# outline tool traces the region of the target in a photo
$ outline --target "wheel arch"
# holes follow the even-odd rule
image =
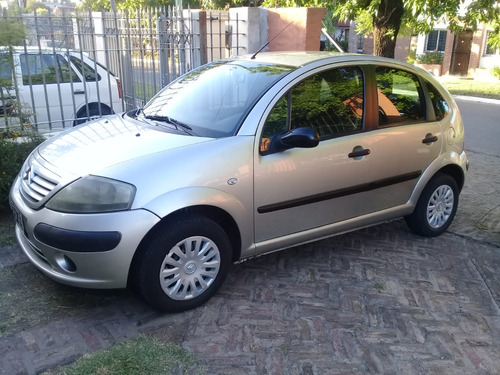
[[[162,218],[145,236],[140,243],[133,257],[130,267],[128,278],[128,284],[133,283],[140,259],[146,248],[156,232],[161,230],[162,227],[178,220],[184,217],[194,216],[198,215],[203,216],[217,223],[226,233],[230,241],[233,253],[232,256],[232,262],[239,260],[241,255],[241,232],[234,218],[226,211],[218,207],[207,205],[197,205],[179,209]]]
[[[460,192],[461,192],[464,185],[465,177],[464,173],[460,166],[453,164],[449,164],[438,170],[435,175],[439,173],[444,173],[449,175],[456,181],[459,191]]]
[[[94,110],[99,110],[99,107],[101,107],[101,112],[109,111],[109,113],[109,114],[113,114],[114,112],[110,106],[105,103],[95,102],[90,102],[92,103],[88,103],[88,111],[91,112]],[[78,121],[78,119],[86,116],[87,110],[87,105],[85,104],[81,107],[80,107],[76,113],[76,118],[75,118],[73,126],[75,126],[80,124],[82,123]],[[108,114],[108,113],[104,113],[104,114]]]

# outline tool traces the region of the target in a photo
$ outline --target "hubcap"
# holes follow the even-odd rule
[[[454,195],[453,191],[450,186],[446,185],[442,185],[435,190],[430,199],[427,206],[427,220],[430,226],[436,229],[442,227],[447,222],[451,215],[453,210],[454,202]]]
[[[208,238],[200,236],[194,236],[185,239],[176,244],[165,257],[161,267],[159,276],[161,285],[165,293],[174,300],[184,300],[191,299],[201,294],[207,290],[216,278],[220,268],[220,253],[216,244]]]

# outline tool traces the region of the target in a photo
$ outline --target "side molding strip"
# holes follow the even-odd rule
[[[318,194],[310,196],[287,201],[272,204],[264,206],[258,207],[257,212],[261,214],[297,207],[304,205],[316,203],[328,200],[378,189],[384,187],[401,183],[419,178],[423,171],[416,171],[409,173],[375,181],[368,183],[347,188]]]

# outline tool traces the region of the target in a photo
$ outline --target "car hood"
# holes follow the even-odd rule
[[[43,143],[38,149],[39,155],[58,170],[75,175],[84,175],[97,172],[108,167],[148,155],[190,145],[209,141],[213,139],[166,132],[155,126],[135,120],[124,115],[113,115],[63,132]]]

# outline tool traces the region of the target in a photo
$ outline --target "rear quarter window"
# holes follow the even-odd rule
[[[102,78],[100,76],[96,71],[96,70],[86,63],[84,62],[79,58],[71,55],[70,60],[76,68],[85,79],[85,81],[89,82],[93,82],[98,81]]]
[[[427,81],[426,80],[426,85],[433,107],[435,115],[436,121],[440,121],[446,117],[450,113],[449,105],[443,97],[439,91],[434,85]]]

